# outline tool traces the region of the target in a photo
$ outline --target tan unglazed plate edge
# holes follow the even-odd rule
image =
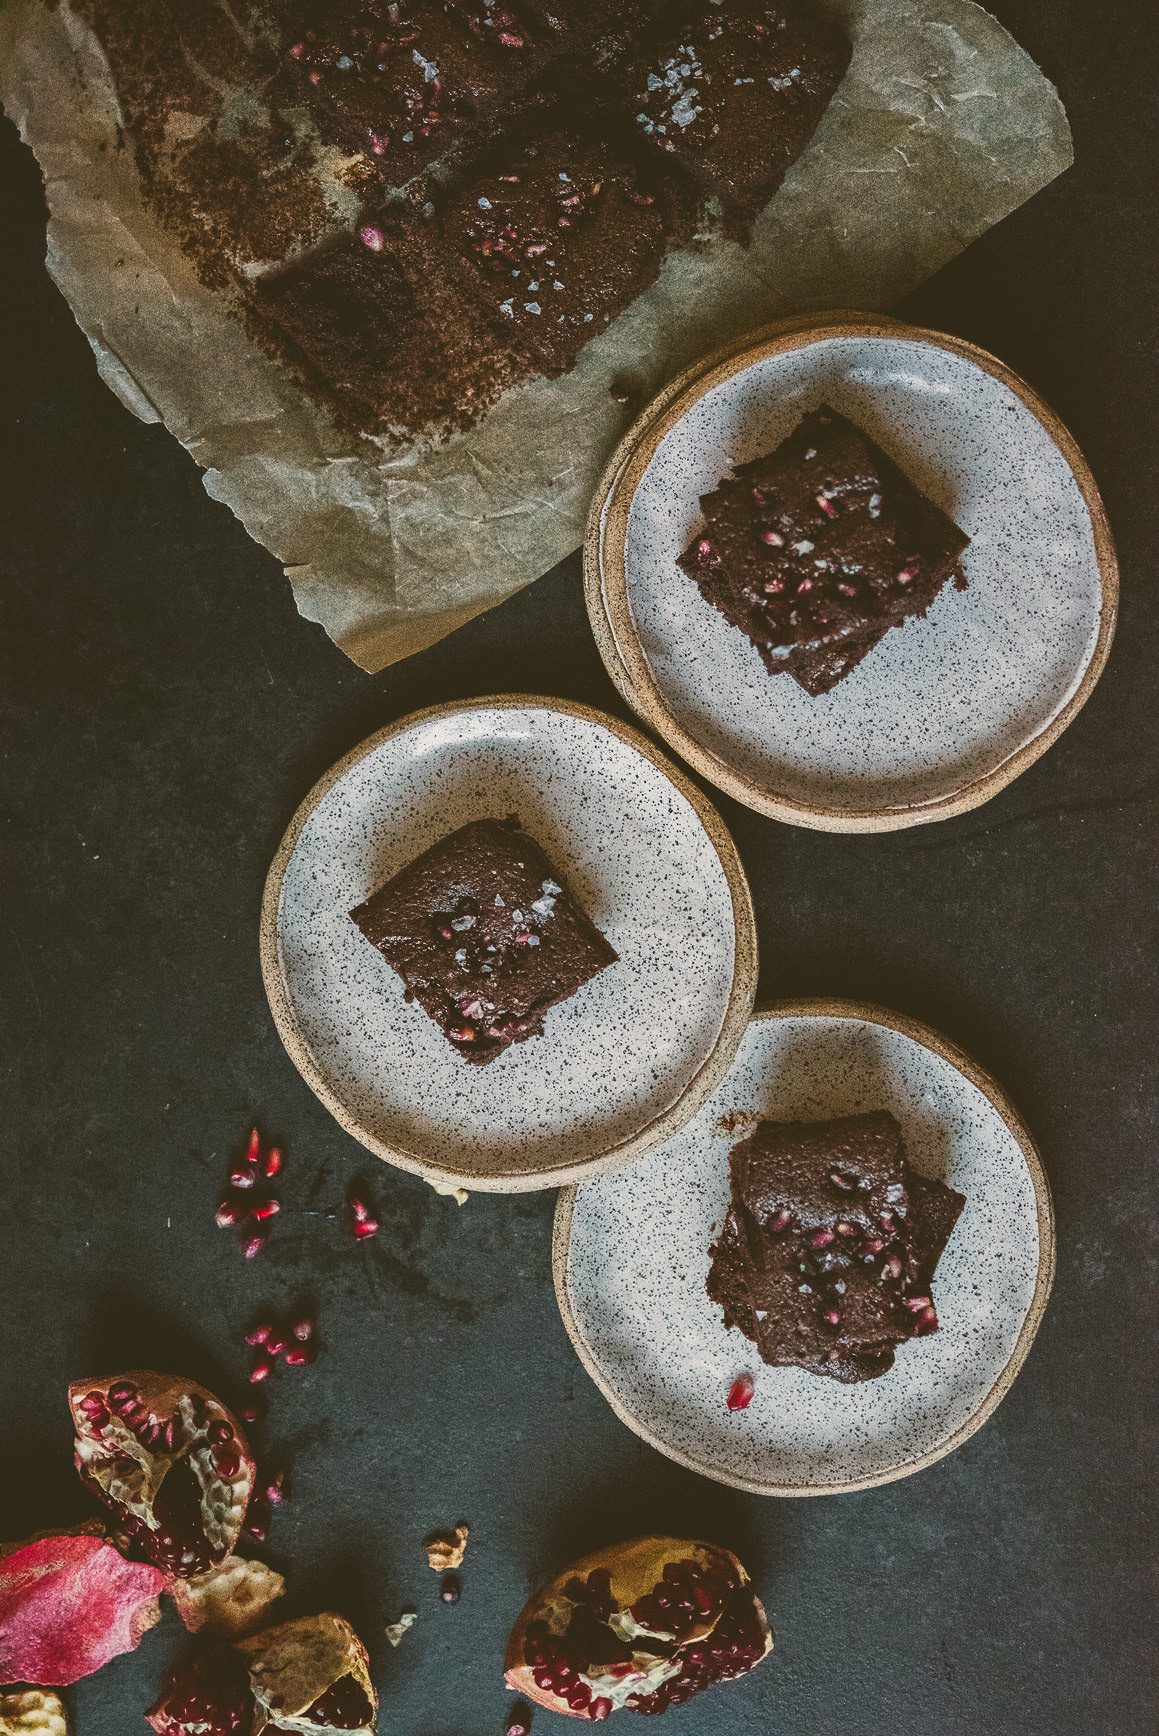
[[[950,818],[985,803],[1034,763],[1065,730],[1089,697],[1107,661],[1117,618],[1119,579],[1114,543],[1098,487],[1073,437],[1054,412],[1018,375],[984,350],[954,336],[904,324],[886,317],[843,310],[779,321],[724,348],[684,371],[654,398],[619,443],[601,477],[587,521],[583,554],[585,594],[590,623],[606,670],[627,702],[686,762],[723,792],[757,811],[789,824],[835,832],[884,832]],[[640,481],[664,437],[706,393],[757,361],[826,340],[847,337],[904,339],[941,348],[978,366],[1008,388],[1040,422],[1068,465],[1090,516],[1102,592],[1098,637],[1075,692],[1048,723],[991,771],[932,801],[868,811],[808,804],[772,790],[744,774],[690,735],[668,706],[641,646],[628,595],[625,546],[629,512]]]
[[[956,1069],[989,1100],[1020,1148],[1034,1190],[1039,1246],[1037,1277],[1029,1309],[1004,1369],[973,1414],[947,1437],[925,1453],[885,1471],[864,1477],[816,1484],[789,1484],[740,1477],[680,1452],[656,1436],[622,1404],[604,1378],[598,1360],[579,1327],[569,1301],[567,1270],[576,1187],[570,1186],[560,1193],[554,1220],[552,1252],[553,1278],[562,1319],[583,1366],[622,1422],[656,1450],[690,1470],[746,1492],[771,1496],[796,1497],[854,1492],[902,1479],[926,1468],[957,1449],[982,1426],[1008,1392],[1024,1362],[1042,1320],[1053,1283],[1055,1264],[1054,1216],[1049,1186],[1035,1142],[1022,1118],[1000,1085],[965,1052],[927,1024],[870,1003],[843,999],[803,998],[761,1004],[754,1010],[754,1021],[809,1017],[854,1019],[877,1025],[910,1038]]]
[[[339,760],[313,787],[295,813],[281,841],[265,882],[260,921],[260,959],[264,986],[278,1033],[297,1070],[338,1123],[373,1154],[430,1182],[505,1194],[565,1186],[630,1162],[670,1138],[698,1111],[728,1072],[751,1017],[758,977],[757,935],[751,891],[733,839],[710,801],[659,749],[635,729],[594,708],[550,697],[522,694],[505,694],[437,705],[410,714],[380,730]],[[593,723],[608,731],[654,766],[689,803],[721,863],[730,895],[735,934],[734,970],[726,1011],[713,1049],[673,1103],[629,1138],[611,1148],[558,1168],[507,1174],[443,1167],[417,1153],[389,1145],[371,1131],[331,1088],[302,1033],[282,972],[279,944],[279,914],[283,880],[297,841],[315,808],[350,769],[389,740],[432,721],[486,710],[542,709]]]

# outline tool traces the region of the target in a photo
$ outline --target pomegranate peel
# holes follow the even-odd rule
[[[773,1642],[769,1624],[739,1560],[727,1550],[707,1543],[653,1535],[612,1546],[582,1559],[537,1593],[522,1610],[509,1639],[505,1665],[507,1685],[532,1701],[559,1713],[602,1721],[620,1708],[656,1714],[713,1684],[745,1673],[768,1654]]]
[[[468,1525],[460,1523],[454,1530],[431,1532],[423,1541],[423,1547],[427,1552],[429,1567],[438,1573],[460,1568],[463,1562],[469,1531]]]
[[[259,1736],[267,1727],[317,1736],[325,1732],[358,1732],[362,1736],[374,1736],[377,1699],[369,1675],[367,1654],[351,1625],[342,1617],[331,1612],[289,1622],[243,1641],[235,1648],[247,1664],[251,1689],[258,1711],[252,1736]]]
[[[268,1617],[271,1607],[285,1592],[284,1578],[260,1561],[232,1555],[189,1579],[173,1580],[170,1589],[185,1627],[191,1632],[234,1638],[253,1634]]]
[[[0,1736],[67,1736],[67,1727],[63,1705],[56,1694],[34,1689],[8,1693],[0,1691]]]
[[[129,1562],[104,1536],[98,1521],[72,1531],[42,1533],[23,1542],[0,1547],[0,1681],[66,1686],[97,1670],[114,1657],[135,1649],[144,1633],[158,1621],[164,1576],[155,1566]]]
[[[74,1459],[81,1479],[115,1515],[118,1525],[155,1565],[175,1577],[188,1578],[223,1560],[232,1550],[242,1529],[255,1478],[255,1463],[235,1416],[210,1392],[193,1381],[150,1371],[137,1371],[74,1383],[68,1394],[75,1428]]]

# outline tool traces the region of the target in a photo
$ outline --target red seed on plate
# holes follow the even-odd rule
[[[292,1346],[286,1350],[284,1358],[287,1365],[294,1367],[307,1365],[314,1360],[314,1352],[312,1347]]]
[[[367,1218],[354,1224],[354,1233],[356,1238],[364,1239],[377,1233],[379,1226],[377,1221],[370,1218]]]
[[[823,494],[819,494],[815,497],[818,507],[829,517],[834,519],[837,515],[837,510],[828,497]]]
[[[263,1355],[256,1359],[249,1375],[250,1382],[256,1384],[260,1383],[266,1380],[274,1369],[274,1363],[269,1357]]]
[[[283,1491],[284,1473],[279,1472],[264,1489],[264,1499],[273,1504],[279,1504],[285,1501],[286,1497]]]
[[[754,1380],[750,1374],[744,1373],[737,1377],[732,1384],[727,1395],[727,1406],[730,1411],[741,1410],[747,1408],[754,1394],[755,1388]]]
[[[237,1166],[230,1171],[229,1180],[232,1187],[239,1189],[248,1189],[253,1187],[255,1179],[252,1170]]]
[[[252,1214],[255,1220],[261,1222],[276,1214],[280,1209],[280,1202],[275,1198],[270,1198],[254,1208]]]
[[[241,1247],[244,1257],[252,1258],[258,1254],[264,1246],[267,1239],[265,1233],[258,1233],[242,1240]]]
[[[784,537],[777,531],[770,529],[762,533],[762,540],[767,544],[774,547],[780,547],[784,545]]]
[[[369,1209],[361,1199],[355,1196],[351,1196],[349,1202],[351,1210],[356,1220],[360,1222],[369,1219]]]
[[[257,1165],[260,1157],[261,1145],[259,1132],[255,1126],[251,1133],[246,1153],[246,1162],[253,1166]]]
[[[280,1355],[287,1347],[287,1338],[279,1331],[273,1331],[266,1341],[265,1348],[268,1354],[272,1357]]]
[[[248,1345],[255,1346],[264,1345],[269,1338],[273,1329],[271,1325],[261,1322],[245,1335],[245,1341]]]
[[[244,1214],[246,1208],[242,1202],[226,1199],[219,1206],[215,1214],[215,1221],[219,1227],[233,1227]]]
[[[281,1152],[278,1148],[271,1148],[267,1154],[263,1167],[265,1178],[272,1178],[280,1172],[283,1160]]]

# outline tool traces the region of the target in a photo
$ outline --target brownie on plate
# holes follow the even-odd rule
[[[704,597],[751,639],[771,673],[790,673],[810,695],[824,694],[845,677],[889,630],[911,616],[922,616],[951,575],[964,587],[957,562],[970,540],[946,514],[925,496],[862,430],[826,405],[807,415],[773,453],[741,466],[701,501],[705,525],[679,558],[679,565],[695,579]]]
[[[487,1064],[511,1045],[542,1033],[543,1014],[570,996],[619,956],[561,884],[559,876],[515,818],[472,822],[441,839],[350,913],[357,926],[404,980],[407,1000],[416,1000],[467,1062]]]
[[[665,198],[638,183],[634,169],[617,158],[605,143],[558,131],[508,150],[468,181],[444,216],[444,234],[468,271],[481,306],[504,322],[541,371],[556,375],[572,365],[580,348],[657,278],[668,242]]]
[[[851,47],[839,31],[793,0],[726,0],[687,8],[685,18],[659,48],[633,61],[623,106],[641,138],[671,155],[704,189],[744,216],[753,217],[773,195],[791,165],[806,147],[847,68]]]
[[[755,1342],[763,1360],[775,1366],[793,1365],[848,1383],[874,1378],[891,1368],[897,1344],[938,1330],[930,1282],[966,1199],[961,1194],[914,1171],[905,1158],[899,1125],[889,1113],[880,1112],[815,1123],[762,1123],[730,1153],[731,1204],[713,1251],[707,1286],[710,1297],[723,1308],[726,1327],[736,1326]]]

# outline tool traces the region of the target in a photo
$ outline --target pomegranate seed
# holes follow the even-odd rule
[[[910,562],[896,574],[897,582],[903,586],[912,583],[920,571],[920,564],[916,562]]]
[[[926,1335],[939,1329],[936,1311],[933,1306],[929,1305],[920,1312],[915,1325],[915,1336]]]
[[[81,1409],[87,1413],[92,1414],[99,1412],[105,1412],[107,1408],[105,1400],[100,1393],[93,1391],[84,1396],[79,1402]]]
[[[837,510],[828,497],[823,494],[819,494],[815,497],[818,507],[829,517],[834,519],[837,515]]]
[[[296,1367],[307,1365],[313,1361],[314,1355],[312,1348],[292,1347],[286,1350],[284,1359],[287,1365]]]
[[[215,1214],[215,1221],[219,1227],[233,1227],[244,1214],[245,1208],[241,1203],[226,1198],[218,1207]]]
[[[250,1381],[255,1384],[265,1381],[273,1371],[275,1364],[268,1356],[262,1355],[255,1360],[249,1376]]]
[[[307,1316],[298,1321],[294,1326],[292,1330],[294,1337],[301,1342],[306,1342],[312,1337],[316,1323],[312,1317]]]
[[[833,1185],[844,1191],[852,1191],[855,1185],[853,1180],[837,1171],[831,1171],[829,1179]]]
[[[521,1702],[509,1713],[505,1726],[505,1736],[530,1736],[531,1722],[531,1714],[529,1709]]]
[[[807,1238],[811,1247],[819,1249],[828,1246],[835,1238],[834,1231],[827,1229],[820,1229]]]
[[[252,1258],[258,1254],[264,1246],[266,1241],[266,1234],[260,1233],[242,1240],[241,1247],[244,1257]]]
[[[236,1477],[241,1463],[239,1454],[232,1450],[221,1450],[215,1457],[215,1464],[220,1478],[229,1481]]]
[[[359,230],[359,238],[367,248],[374,252],[379,252],[383,250],[385,239],[382,231],[372,225],[364,225]]]
[[[923,1297],[911,1297],[905,1299],[905,1305],[910,1311],[919,1312],[932,1306],[931,1297],[925,1296]]]
[[[173,1415],[165,1425],[165,1444],[168,1451],[174,1452],[179,1438],[183,1433],[182,1423],[179,1415]]]
[[[702,539],[697,543],[696,556],[699,564],[705,564],[711,559],[713,552],[713,547],[711,543],[708,539]]]
[[[885,1264],[890,1276],[895,1280],[901,1278],[903,1269],[902,1260],[897,1253],[891,1252],[888,1256]]]
[[[271,1179],[281,1171],[283,1159],[280,1150],[272,1147],[267,1154],[263,1168],[265,1177]]]
[[[128,1382],[117,1382],[109,1389],[107,1399],[110,1408],[119,1414],[135,1405],[138,1391],[136,1386]]]
[[[895,1221],[890,1213],[883,1211],[880,1215],[880,1223],[887,1234],[891,1235],[895,1233],[896,1226]]]
[[[268,1537],[268,1524],[264,1519],[250,1515],[247,1519],[245,1529],[249,1535],[259,1542],[265,1542]]]
[[[785,538],[779,532],[770,529],[762,533],[762,540],[767,544],[774,547],[783,547]]]
[[[258,1423],[264,1414],[263,1407],[253,1404],[239,1410],[238,1414],[241,1419],[249,1423]]]
[[[256,1221],[261,1222],[277,1214],[280,1210],[280,1202],[275,1198],[271,1198],[254,1208],[252,1215]]]
[[[854,1223],[847,1221],[839,1221],[835,1226],[837,1234],[846,1237],[854,1237],[858,1235],[859,1231],[859,1227]]]
[[[884,1241],[878,1237],[872,1237],[866,1239],[863,1245],[864,1251],[870,1254],[876,1254],[881,1252],[885,1245]]]
[[[764,587],[765,593],[772,594],[782,593],[786,587],[786,583],[784,579],[780,577],[775,577],[765,582]]]
[[[727,1406],[730,1411],[741,1410],[747,1408],[752,1399],[755,1389],[755,1384],[752,1375],[745,1373],[736,1378],[730,1387],[727,1397]]]
[[[256,1166],[260,1158],[261,1145],[259,1132],[256,1126],[251,1132],[247,1148],[245,1161],[252,1166]]]
[[[214,1421],[207,1430],[207,1440],[212,1444],[223,1444],[233,1438],[234,1432],[230,1424],[221,1419]]]
[[[836,1327],[840,1321],[840,1315],[837,1309],[832,1309],[825,1311],[822,1317],[829,1324]]]
[[[355,1224],[354,1231],[356,1239],[364,1239],[377,1233],[379,1226],[376,1220],[368,1218]]]
[[[231,1186],[238,1189],[248,1189],[254,1186],[254,1176],[251,1170],[236,1167],[230,1171],[229,1178]]]
[[[465,1025],[447,1026],[447,1035],[452,1041],[461,1042],[474,1042],[476,1035],[474,1029]]]
[[[264,1493],[264,1498],[270,1503],[279,1504],[285,1501],[286,1497],[283,1491],[284,1473],[278,1473],[266,1487]]]
[[[287,1340],[280,1331],[274,1331],[267,1337],[265,1348],[267,1353],[272,1357],[278,1357],[287,1347]]]
[[[351,1196],[349,1203],[354,1216],[357,1221],[366,1221],[369,1217],[369,1209],[361,1199]]]
[[[613,1702],[605,1697],[600,1697],[593,1700],[589,1709],[589,1717],[595,1721],[605,1721],[610,1717],[613,1710]]]
[[[780,1207],[770,1220],[767,1227],[771,1233],[779,1233],[789,1224],[792,1214],[788,1208]]]
[[[252,1347],[265,1344],[273,1330],[271,1324],[261,1323],[253,1328],[250,1332],[245,1335],[245,1342]]]
[[[457,1604],[461,1597],[461,1581],[457,1574],[447,1574],[441,1583],[439,1596],[442,1602],[449,1605]]]
[[[809,593],[813,588],[813,580],[808,577],[804,577],[797,583],[797,594]]]

